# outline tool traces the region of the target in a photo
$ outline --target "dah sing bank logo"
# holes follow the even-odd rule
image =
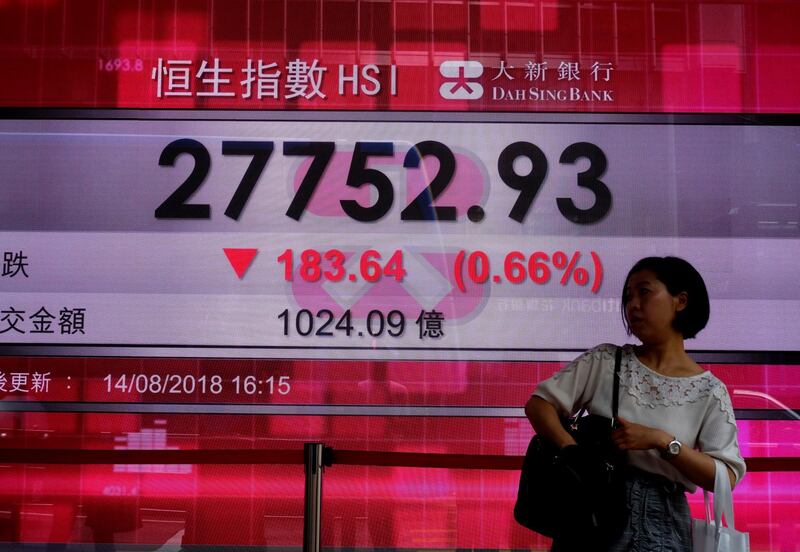
[[[441,85],[439,90],[440,94],[444,99],[453,100],[474,100],[482,97],[484,90],[482,85],[475,81],[482,76],[484,69],[482,63],[475,61],[445,61],[440,65],[439,70],[440,74],[445,78],[445,82]]]
[[[615,70],[614,64],[606,61],[595,61],[591,63],[568,60],[530,60],[511,65],[505,60],[500,60],[499,67],[492,69],[492,73],[484,79],[484,65],[477,61],[448,60],[439,65],[439,72],[444,81],[439,88],[440,96],[447,100],[475,100],[483,98],[485,90],[480,80],[488,85],[488,93],[483,101],[500,102],[520,102],[533,103],[540,102],[563,103],[614,103],[614,92],[612,88],[612,75]]]

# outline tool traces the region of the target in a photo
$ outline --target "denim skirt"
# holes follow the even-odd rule
[[[594,543],[570,543],[554,541],[552,552],[571,552],[576,549],[615,552],[687,552],[692,550],[691,523],[691,516],[683,485],[671,481],[666,478],[634,468],[628,468],[626,479],[626,488],[629,516],[626,528],[617,540],[609,546],[601,548]]]

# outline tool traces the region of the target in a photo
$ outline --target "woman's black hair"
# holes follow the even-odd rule
[[[671,295],[676,296],[682,292],[686,292],[688,299],[686,308],[676,313],[673,327],[683,335],[684,339],[694,338],[707,324],[710,314],[710,307],[708,293],[703,278],[695,268],[686,260],[676,257],[647,257],[640,260],[631,268],[625,280],[622,293],[621,310],[624,326],[629,336],[632,332],[626,314],[626,305],[628,301],[626,290],[630,278],[634,273],[644,270],[650,270],[664,284]]]

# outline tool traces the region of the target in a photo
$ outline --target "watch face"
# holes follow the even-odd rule
[[[676,455],[680,453],[681,444],[676,441],[672,441],[668,446],[668,453],[672,455]]]

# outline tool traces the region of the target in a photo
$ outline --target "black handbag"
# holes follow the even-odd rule
[[[568,543],[608,543],[622,533],[627,521],[624,475],[626,455],[615,446],[611,437],[618,411],[619,391],[619,374],[622,350],[617,348],[615,359],[612,418],[589,414],[583,409],[575,416],[561,422],[578,444],[580,455],[568,454],[567,449],[560,450],[549,441],[538,435],[532,438],[524,458],[514,516],[518,523],[538,533]]]

